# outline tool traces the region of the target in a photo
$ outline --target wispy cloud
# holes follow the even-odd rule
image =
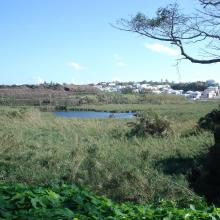
[[[116,65],[119,67],[123,67],[122,68],[127,66],[128,65],[124,62],[122,57],[117,54],[115,54],[114,57],[116,61]]]
[[[70,66],[74,69],[78,71],[86,69],[85,67],[78,63],[74,61],[73,61],[69,63],[69,67]]]
[[[117,66],[122,67],[126,67],[128,65],[123,61],[117,61],[116,64]]]
[[[178,51],[174,49],[158,43],[155,43],[151,44],[145,44],[145,48],[158,53],[162,53],[170,56],[178,56],[180,54],[179,51]]]

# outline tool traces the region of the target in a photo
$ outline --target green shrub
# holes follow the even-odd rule
[[[205,129],[213,131],[215,130],[217,123],[219,126],[220,122],[220,104],[219,107],[213,110],[209,113],[207,114],[203,117],[199,119],[198,123],[199,127]]]
[[[55,110],[58,111],[67,111],[68,109],[67,110],[67,105],[58,105],[60,106],[55,106]]]
[[[107,198],[98,196],[88,191],[73,185],[66,185],[50,187],[34,187],[20,184],[10,185],[0,184],[0,219],[16,219],[31,220],[45,219],[50,220],[54,219],[73,220],[85,220],[89,219],[100,220],[123,220],[121,219],[130,220],[146,219],[151,220],[168,220],[181,219],[220,220],[220,209],[213,206],[209,206],[201,199],[190,201],[192,200],[180,201],[163,201],[163,200],[153,204],[139,204],[125,203],[119,204],[113,202]]]
[[[171,126],[170,120],[168,120],[165,116],[161,116],[158,114],[152,111],[148,112],[137,113],[137,121],[135,122],[130,122],[128,123],[131,128],[130,135],[133,136],[144,136],[148,135],[159,136],[165,136],[169,134],[172,131]]]
[[[24,107],[25,108],[15,109],[11,109],[8,111],[4,113],[6,114],[8,118],[14,119],[19,118],[24,118],[26,113],[27,113],[27,109]]]

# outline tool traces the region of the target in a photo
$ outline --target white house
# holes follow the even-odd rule
[[[214,98],[219,95],[219,89],[220,88],[211,86],[209,87],[203,91],[202,96],[204,98]]]
[[[152,93],[155,94],[161,94],[161,91],[159,90],[153,90]]]
[[[197,91],[190,93],[190,95],[188,97],[194,100],[199,99],[201,97],[202,93],[198,91]]]
[[[111,87],[117,86],[116,85],[116,83],[112,82],[107,85]]]

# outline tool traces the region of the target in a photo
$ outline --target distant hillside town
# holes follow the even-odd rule
[[[100,82],[94,85],[93,86],[99,90],[101,91],[108,92],[131,93],[144,93],[161,94],[163,93],[168,94],[181,95],[193,100],[202,99],[209,99],[220,98],[220,90],[219,83],[218,83],[214,80],[207,80],[206,82],[202,82],[200,81],[196,82],[182,83],[177,83],[165,81],[166,82],[155,82],[151,81],[147,82],[148,81],[136,82],[121,82],[117,81],[111,82]]]

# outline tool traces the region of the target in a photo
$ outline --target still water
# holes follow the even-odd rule
[[[86,111],[72,111],[68,112],[56,112],[54,113],[55,115],[60,117],[75,118],[108,118],[125,119],[130,119],[134,117],[133,113],[116,113],[104,112]]]

